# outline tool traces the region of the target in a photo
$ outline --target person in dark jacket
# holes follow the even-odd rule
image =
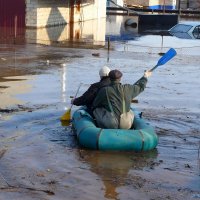
[[[92,84],[91,85],[85,93],[81,96],[71,100],[71,103],[77,106],[83,106],[83,105],[87,106],[87,110],[91,115],[92,113],[91,108],[93,101],[94,100],[96,96],[98,91],[103,87],[108,86],[110,83],[110,77],[109,79],[108,75],[110,71],[110,70],[106,65],[99,70],[100,81]]]
[[[119,82],[121,81],[122,73],[118,70],[113,70],[109,72],[110,81],[111,79],[111,83],[109,86],[105,87],[100,90],[99,91],[94,101],[93,102],[93,113],[96,119],[98,125],[102,128],[120,128],[124,127],[124,129],[128,129],[131,127],[127,127],[120,124],[122,119],[121,120],[123,112],[124,113],[128,113],[129,111],[129,115],[127,115],[127,120],[125,120],[125,122],[129,120],[133,122],[133,119],[134,115],[132,114],[130,109],[131,107],[131,102],[133,98],[134,98],[142,92],[143,92],[146,86],[148,77],[151,76],[151,72],[147,71],[145,72],[143,77],[138,80],[137,82],[132,85],[130,84],[125,84],[123,85]],[[107,115],[108,113],[108,119],[110,119],[111,120],[106,120]],[[113,120],[112,122],[112,118],[116,118]],[[132,118],[131,120],[131,115],[133,115]],[[101,116],[100,112],[101,114],[102,112],[102,118]],[[109,125],[109,121],[111,122]]]

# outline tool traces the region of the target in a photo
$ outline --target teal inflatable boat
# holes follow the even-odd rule
[[[147,151],[153,149],[157,146],[158,141],[158,137],[154,130],[152,126],[142,118],[141,113],[136,110],[137,109],[132,109],[135,116],[132,129],[127,130],[121,129],[103,129],[96,126],[94,120],[84,107],[80,108],[73,113],[72,121],[72,125],[74,132],[75,130],[80,145],[86,148],[99,150],[103,150],[136,151],[138,152],[143,151]]]

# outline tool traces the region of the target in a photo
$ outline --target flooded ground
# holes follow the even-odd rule
[[[0,52],[0,182],[0,199],[50,199],[104,199],[159,200],[171,199],[175,200],[190,199],[200,199],[200,104],[199,100],[200,40],[185,40],[170,36],[150,35],[143,35],[127,41],[112,41],[109,54],[106,45],[96,48],[70,48],[68,43],[67,48],[57,44],[49,46],[36,44],[0,45]],[[80,83],[84,83],[80,90],[79,95],[85,91],[91,83],[99,80],[98,71],[103,65],[107,65],[113,69],[120,69],[123,73],[123,83],[133,83],[141,77],[146,69],[152,68],[157,62],[161,53],[165,52],[171,47],[175,48],[178,54],[173,60],[155,70],[148,82],[146,90],[137,98],[140,103],[132,105],[143,111],[144,117],[154,126],[159,138],[159,145],[152,151],[143,153],[125,152],[109,152],[93,151],[81,148],[78,144],[75,135],[72,131],[70,126],[62,126],[59,119],[70,104],[70,96],[74,96]],[[78,109],[74,105],[73,110]]]

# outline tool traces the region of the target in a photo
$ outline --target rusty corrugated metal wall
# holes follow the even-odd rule
[[[25,0],[0,0],[0,26],[6,27],[10,27],[15,26],[15,24],[16,22],[18,27],[25,27],[25,11],[26,7],[25,4]],[[17,19],[17,22],[16,21]]]
[[[0,0],[0,39],[1,43],[13,43],[20,39],[24,38],[25,32],[24,30],[25,26],[25,13],[26,7],[25,0]]]

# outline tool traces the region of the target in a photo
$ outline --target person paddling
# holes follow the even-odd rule
[[[91,109],[92,103],[96,96],[98,91],[103,87],[108,86],[110,83],[110,77],[109,79],[108,75],[110,71],[110,68],[106,66],[103,66],[99,71],[100,81],[92,84],[91,85],[85,93],[81,96],[77,98],[71,100],[71,104],[78,106],[83,106],[83,105],[87,106],[87,110],[89,113],[89,114],[93,115]]]
[[[143,77],[138,80],[137,82],[132,85],[130,84],[125,84],[123,85],[120,83],[123,73],[116,69],[109,72],[109,77],[111,81],[110,85],[99,90],[98,94],[93,102],[93,106],[92,107],[94,116],[96,120],[97,124],[100,128],[125,129],[130,129],[133,123],[134,115],[131,109],[131,100],[137,96],[142,92],[143,92],[146,86],[147,82],[147,78],[151,76],[152,72],[148,71],[145,72]]]

